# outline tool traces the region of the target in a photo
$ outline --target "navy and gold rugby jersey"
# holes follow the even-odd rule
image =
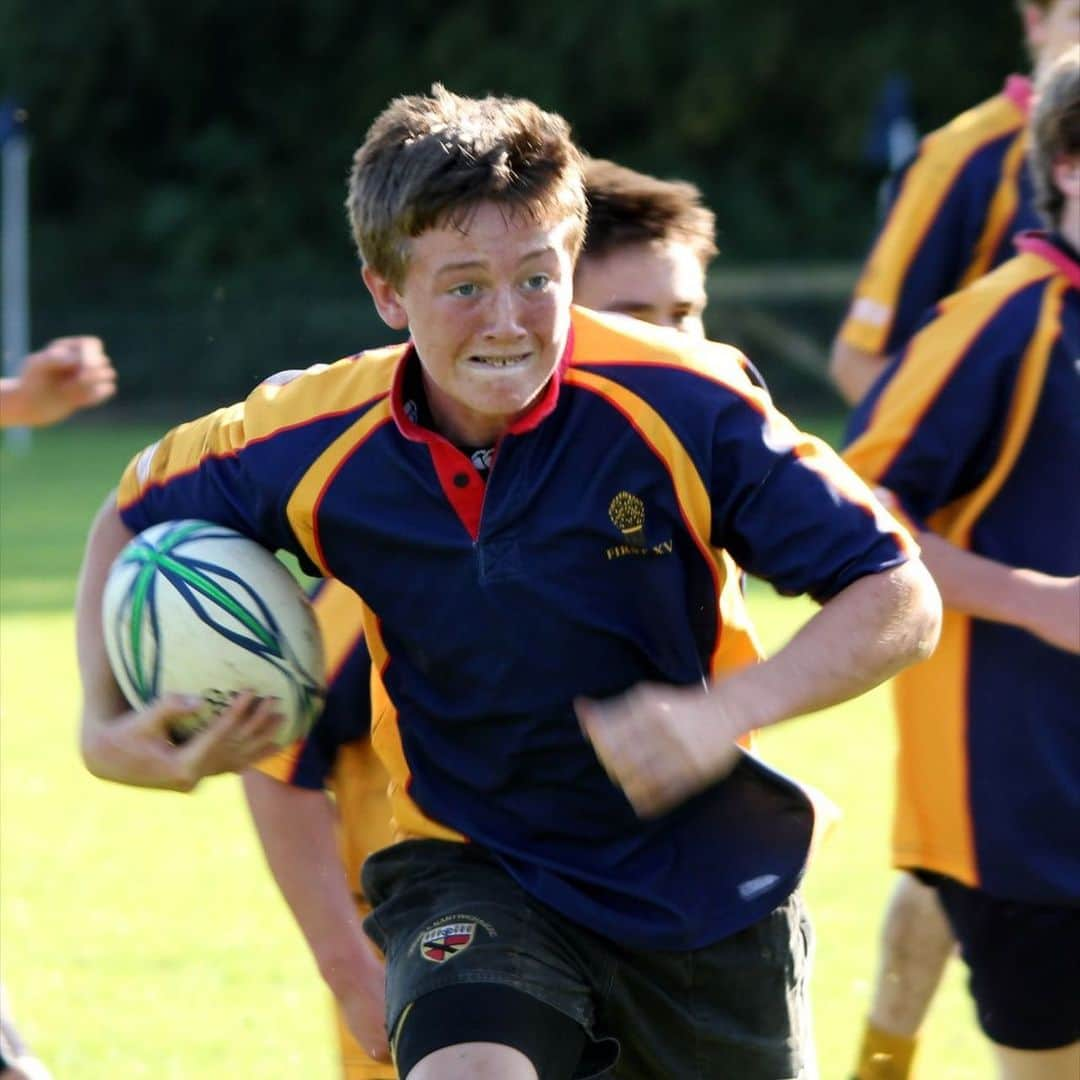
[[[1080,262],[1063,245],[1037,233],[1019,237],[1020,254],[974,285],[942,302],[939,316],[921,330],[854,415],[854,439],[844,457],[864,478],[893,492],[912,521],[962,548],[1009,565],[1066,577],[1080,574]],[[1038,902],[1080,902],[1080,726],[1080,660],[1020,629],[947,611],[939,646],[931,660],[899,674],[894,683],[900,733],[893,857],[898,865],[933,870],[1006,898]]]
[[[733,561],[784,591],[827,599],[860,577],[897,565],[913,550],[911,539],[828,448],[796,430],[747,379],[734,350],[629,320],[576,309],[560,368],[531,409],[498,441],[486,485],[463,452],[408,417],[400,389],[418,359],[407,343],[311,370],[284,385],[263,384],[245,402],[176,429],[135,459],[123,478],[119,498],[123,519],[135,531],[166,518],[202,517],[228,524],[352,587],[364,601],[364,632],[375,668],[372,740],[390,775],[393,813],[398,833],[481,843],[535,897],[595,931],[642,948],[696,948],[752,923],[774,908],[799,882],[812,830],[812,810],[799,788],[747,755],[732,775],[660,819],[641,820],[603,771],[572,710],[576,695],[605,698],[644,680],[690,686],[756,661],[760,656]]]
[[[893,180],[887,216],[872,248],[839,335],[843,342],[876,355],[890,355],[910,338],[927,309],[1011,257],[1014,234],[1040,226],[1034,207],[1032,183],[1025,162],[1027,140],[1025,128],[1031,94],[1031,83],[1022,76],[1010,76],[1002,92],[924,138],[913,160]]]

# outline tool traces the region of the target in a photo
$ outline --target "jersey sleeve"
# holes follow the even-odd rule
[[[807,594],[822,603],[859,578],[897,566],[919,550],[904,527],[888,513],[862,481],[821,441],[800,431],[761,394],[733,395],[717,418],[711,482],[713,545],[727,549],[741,568],[772,583],[782,594]]]
[[[983,154],[965,155],[965,148],[952,145],[951,140],[925,140],[918,154],[892,183],[889,210],[872,247],[839,336],[847,344],[876,355],[889,356],[912,335],[925,312],[960,285],[965,269],[973,257],[985,219],[989,193],[982,191]]]
[[[904,514],[918,529],[926,528],[930,516],[977,488],[996,461],[1019,366],[1017,349],[1023,347],[1017,336],[1023,325],[1022,298],[1015,298],[988,319],[975,294],[962,293],[951,299],[940,316],[925,325],[890,366],[872,398],[861,404],[852,417],[844,458],[868,483],[885,488],[896,498]]]
[[[288,550],[296,556],[307,574],[321,575],[289,519],[289,500],[314,457],[356,417],[352,410],[326,407],[318,370],[279,384],[272,379],[261,384],[245,401],[172,429],[160,440],[141,452],[127,467],[120,482],[117,498],[121,519],[135,533],[164,520],[191,518],[209,520],[244,533],[270,550]]]

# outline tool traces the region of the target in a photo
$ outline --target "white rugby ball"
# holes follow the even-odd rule
[[[236,694],[247,691],[280,699],[284,719],[275,739],[282,746],[304,736],[321,710],[326,695],[322,641],[309,600],[286,567],[265,548],[234,530],[204,521],[178,520],[158,524],[138,534],[120,553],[111,567],[103,597],[103,630],[112,671],[131,706],[138,708],[167,693],[198,694],[205,704],[172,732],[179,741],[206,725]]]

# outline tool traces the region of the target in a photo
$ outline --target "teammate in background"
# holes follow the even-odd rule
[[[18,376],[0,378],[0,428],[23,426],[44,426],[59,422],[78,410],[99,405],[115,394],[116,374],[99,338],[91,336],[72,336],[53,340],[42,349],[25,357]],[[0,984],[0,1079],[5,1080],[48,1080],[49,1073],[39,1060],[32,1055],[11,1019],[5,989]]]
[[[387,789],[390,779],[372,750],[369,737],[371,665],[362,630],[363,605],[356,594],[336,580],[321,585],[313,601],[326,649],[329,688],[326,708],[304,743],[265,760],[243,778],[252,812],[274,875],[303,928],[302,913],[315,905],[307,892],[335,887],[344,906],[344,893],[350,890],[361,919],[371,910],[361,892],[360,875],[365,859],[394,840]],[[625,314],[703,338],[707,267],[716,254],[714,213],[702,205],[700,192],[692,183],[659,179],[602,159],[589,158],[584,165],[585,190],[589,208],[584,244],[574,272],[574,301],[583,306]],[[308,801],[326,804],[325,787],[334,792],[342,876],[315,862],[306,831],[294,830],[292,825],[305,819],[293,806]],[[394,1068],[373,1060],[350,1033],[339,1008],[338,1025],[344,1080],[394,1080]],[[316,957],[328,954],[325,947],[314,950]]]
[[[899,348],[910,338],[926,311],[946,296],[972,282],[1012,255],[1012,237],[1019,231],[1040,225],[1033,203],[1030,178],[1024,166],[1026,142],[1025,125],[1031,98],[1031,80],[1012,74],[1000,93],[923,139],[917,154],[895,179],[888,213],[866,262],[846,318],[834,343],[830,368],[832,379],[850,405],[858,404]],[[1017,0],[1036,79],[1066,49],[1080,39],[1080,0]]]
[[[858,404],[929,309],[947,295],[978,278],[1012,254],[1012,237],[1017,231],[1038,226],[1030,175],[1025,166],[1026,126],[1032,83],[1016,74],[1008,79],[1002,92],[923,140],[917,156],[895,180],[889,212],[870,254],[833,348],[830,375],[849,404]],[[935,895],[910,874],[899,876],[885,913],[880,940],[880,962],[858,1056],[857,1080],[901,1080],[908,1075],[917,1044],[917,1036],[955,943]],[[1080,37],[1080,0],[1017,0],[1036,76]]]
[[[51,425],[65,419],[75,411],[99,405],[115,394],[116,374],[99,338],[90,336],[56,338],[39,351],[26,356],[18,375],[0,378],[0,427]]]
[[[379,1056],[390,1028],[398,1074],[411,1080],[530,1080],[588,1075],[618,1060],[622,1078],[733,1074],[749,1080],[812,1074],[804,1043],[806,930],[797,894],[814,820],[802,790],[735,746],[742,733],[852,697],[930,652],[938,630],[938,596],[907,535],[823,444],[798,432],[750,382],[732,349],[570,305],[586,210],[579,155],[562,120],[524,100],[459,98],[436,86],[431,95],[397,98],[376,120],[355,157],[348,204],[367,286],[383,319],[411,340],[258,388],[245,402],[174,430],[134,460],[92,527],[76,605],[85,725],[94,731],[126,713],[96,628],[106,568],[133,532],[166,518],[197,516],[236,527],[354,589],[364,602],[364,631],[384,693],[373,702],[372,740],[388,773],[398,842],[367,860],[362,884],[375,909],[364,925],[387,956],[387,972],[350,931],[353,901],[308,913],[307,937],[332,949],[328,970],[355,1035]],[[775,656],[761,660],[733,561],[787,592],[813,594],[824,607]],[[331,819],[324,813],[304,826],[337,867]]]
[[[588,216],[584,245],[574,273],[574,303],[587,308],[624,314],[661,326],[666,326],[704,338],[703,314],[707,303],[706,271],[717,254],[714,213],[702,204],[699,188],[689,182],[658,179],[603,159],[586,159],[585,176]]]
[[[948,607],[940,645],[931,661],[898,677],[895,685],[900,737],[893,861],[922,877],[938,895],[971,973],[970,985],[982,1029],[993,1042],[1003,1079],[1075,1080],[1080,1074],[1080,998],[1075,969],[1080,950],[1080,845],[1077,840],[1080,751],[1076,729],[1080,684],[1080,370],[1080,48],[1074,46],[1045,76],[1031,124],[1031,167],[1039,210],[1052,231],[1021,234],[1018,255],[978,282],[944,301],[856,412],[847,459],[867,480],[886,489],[918,529],[925,557]],[[864,1076],[904,1075],[870,1069]]]

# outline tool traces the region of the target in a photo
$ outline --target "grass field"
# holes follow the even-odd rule
[[[35,435],[33,451],[23,458],[0,454],[0,936],[3,973],[24,1031],[60,1080],[331,1078],[337,1075],[327,1003],[318,976],[265,870],[234,779],[209,782],[192,796],[130,790],[93,780],[82,768],[76,752],[77,695],[71,614],[74,581],[87,524],[127,458],[157,432],[75,424]],[[819,935],[814,990],[822,1077],[841,1080],[848,1075],[875,964],[877,924],[890,881],[886,850],[891,791],[892,734],[887,692],[879,691],[847,705],[766,734],[763,751],[773,762],[827,791],[846,814],[808,878],[806,890]],[[924,1080],[980,1080],[992,1072],[972,1020],[959,963],[954,963],[930,1017],[917,1075]],[[756,587],[752,602],[764,639],[774,645],[784,640],[811,608]]]

